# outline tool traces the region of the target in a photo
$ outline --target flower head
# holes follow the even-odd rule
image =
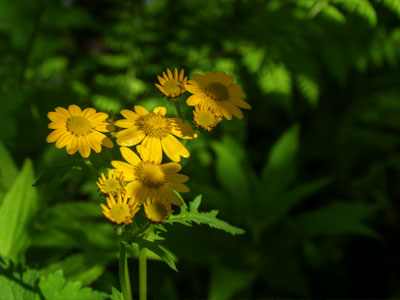
[[[178,71],[176,67],[174,70],[174,74],[169,70],[171,69],[167,69],[167,75],[164,71],[163,73],[163,77],[159,76],[157,76],[160,84],[156,83],[155,86],[166,96],[171,99],[175,99],[186,91],[185,87],[186,81],[187,83],[187,78],[184,74],[184,70],[182,69],[178,75]]]
[[[144,208],[144,213],[147,219],[155,223],[161,223],[167,220],[170,214],[174,213],[171,209],[171,203],[163,198],[162,197],[158,197],[156,198],[149,198],[145,201],[143,206]]]
[[[109,132],[114,130],[114,126],[103,121],[109,117],[106,113],[96,113],[96,110],[92,108],[87,108],[82,111],[77,105],[71,105],[66,109],[61,107],[57,107],[54,112],[49,112],[47,116],[52,122],[49,123],[48,128],[55,130],[47,136],[46,141],[49,143],[56,142],[55,146],[58,148],[66,147],[67,153],[72,155],[78,151],[82,157],[89,157],[92,148],[97,153],[101,152],[101,145],[110,148],[114,147],[112,141],[100,132]]]
[[[176,163],[169,163],[161,164],[161,159],[154,157],[149,149],[139,145],[137,148],[141,158],[127,147],[121,147],[120,150],[123,157],[127,162],[117,161],[110,162],[116,169],[124,174],[125,180],[129,182],[126,188],[128,197],[134,198],[141,203],[145,203],[148,198],[155,198],[162,197],[173,204],[180,206],[184,203],[174,191],[181,192],[188,192],[189,188],[184,184],[189,178],[185,175],[176,173],[181,170],[181,166]]]
[[[117,172],[114,168],[113,170],[109,169],[108,171],[107,178],[102,172],[101,175],[96,183],[102,193],[107,195],[111,193],[111,194],[115,196],[120,193],[125,195],[125,187],[126,185],[123,174],[121,172]]]
[[[113,195],[109,194],[106,200],[108,205],[100,204],[103,210],[103,214],[111,221],[117,224],[125,223],[126,224],[132,223],[132,219],[138,210],[140,206],[138,202],[132,200],[131,198],[128,202],[126,195],[117,194],[117,202]]]
[[[185,87],[193,95],[188,98],[186,102],[189,106],[195,106],[204,103],[217,110],[228,120],[232,120],[232,114],[241,120],[244,116],[239,108],[251,109],[251,106],[240,98],[246,97],[239,84],[233,83],[234,77],[222,71],[215,73],[207,71],[205,75],[197,74],[193,74],[193,80],[189,80]]]
[[[133,146],[140,143],[151,151],[156,159],[161,161],[163,152],[172,160],[176,162],[180,161],[180,157],[189,157],[190,153],[174,135],[184,139],[190,139],[198,137],[191,126],[183,123],[182,119],[176,118],[170,118],[166,117],[166,107],[156,107],[151,114],[144,107],[137,105],[134,108],[136,112],[128,110],[122,110],[121,114],[126,118],[121,120],[116,121],[115,125],[125,129],[120,131],[116,134],[118,146]]]
[[[202,103],[202,104],[195,106],[195,110],[193,112],[193,120],[196,125],[197,126],[208,131],[211,131],[222,119],[221,115],[218,110],[206,104]]]

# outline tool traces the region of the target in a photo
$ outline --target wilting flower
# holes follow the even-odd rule
[[[171,69],[167,69],[167,75],[164,71],[162,76],[157,76],[160,84],[156,83],[155,86],[166,96],[171,99],[175,99],[186,91],[185,87],[186,81],[187,83],[187,78],[184,74],[184,70],[182,69],[178,75],[178,71],[176,67],[174,70],[174,74],[169,70]]]
[[[239,84],[233,83],[234,77],[222,71],[215,73],[207,71],[205,75],[197,74],[193,74],[193,80],[189,80],[185,87],[193,95],[188,98],[186,102],[188,106],[194,106],[204,104],[216,109],[222,115],[228,120],[232,120],[232,114],[241,120],[244,116],[239,108],[251,109],[251,106],[240,98],[246,97]]]
[[[103,210],[103,214],[111,221],[117,224],[125,223],[126,224],[132,223],[132,219],[138,210],[140,206],[138,202],[134,201],[135,200],[131,198],[128,202],[126,195],[117,194],[117,202],[113,195],[109,194],[106,200],[108,205],[100,204]]]
[[[169,216],[173,212],[171,209],[171,203],[165,199],[161,197],[156,197],[158,198],[149,198],[145,201],[143,206],[144,210],[144,213],[147,219],[155,223],[161,223],[167,220]]]
[[[96,110],[92,108],[87,108],[82,111],[77,105],[71,105],[66,109],[61,107],[57,107],[54,112],[49,112],[47,116],[52,122],[49,123],[48,128],[55,130],[47,136],[46,141],[49,143],[56,142],[55,146],[58,148],[66,147],[67,153],[72,155],[78,151],[82,157],[88,158],[92,149],[97,153],[101,152],[101,145],[110,148],[114,147],[112,141],[100,132],[109,132],[114,130],[114,126],[103,121],[109,117],[106,113],[96,113]]]

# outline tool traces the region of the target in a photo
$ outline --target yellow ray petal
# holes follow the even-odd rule
[[[83,113],[82,112],[81,108],[76,105],[72,104],[73,105],[69,105],[68,109],[71,115],[74,116],[79,116]]]
[[[141,160],[133,151],[126,147],[122,147],[121,146],[120,151],[124,159],[129,163],[134,166],[141,162]]]
[[[69,116],[66,116],[60,113],[53,112],[49,112],[47,115],[47,116],[51,121],[58,122],[64,122],[64,124]]]
[[[161,167],[165,172],[165,173],[169,175],[169,174],[173,174],[179,172],[182,168],[180,164],[176,163],[164,163],[166,164],[162,164]]]
[[[144,108],[145,107],[139,105],[135,105],[134,107],[135,111],[138,115],[145,115],[149,114],[148,110]]]
[[[146,135],[143,131],[134,129],[128,129],[120,132],[116,134],[117,140],[117,144],[121,146],[126,146],[128,147],[133,146],[141,142],[146,136]]]
[[[51,143],[56,141],[58,139],[64,134],[66,134],[66,132],[62,130],[55,130],[53,131],[47,136],[46,141],[47,143]]]
[[[119,161],[113,161],[112,160],[111,165],[119,171],[122,172],[126,181],[131,181],[135,179],[134,172],[134,167],[131,165],[125,162]]]

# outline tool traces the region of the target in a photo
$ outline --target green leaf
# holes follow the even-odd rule
[[[363,223],[363,220],[371,216],[376,211],[377,207],[369,204],[355,203],[333,203],[322,208],[300,215],[294,219],[294,226],[300,231],[308,235],[319,235],[352,234],[356,234],[365,235],[379,239],[381,238],[378,233]]]
[[[208,225],[213,228],[223,230],[233,235],[240,234],[244,234],[245,231],[242,229],[231,225],[226,222],[221,220],[217,218],[218,212],[217,210],[213,210],[209,212],[199,212],[198,209],[200,205],[202,196],[198,195],[189,205],[189,211],[187,208],[183,207],[180,208],[181,210],[179,214],[175,215],[171,215],[166,222],[171,224],[176,223],[180,223],[187,226],[191,226],[192,222],[199,224],[204,224]]]
[[[262,171],[262,184],[264,188],[264,196],[262,198],[269,202],[274,201],[278,194],[282,192],[289,184],[292,180],[295,172],[295,166],[298,148],[299,130],[299,125],[294,125],[284,133],[271,149],[266,163]]]
[[[11,156],[1,141],[0,144],[0,192],[5,191],[3,192],[7,191],[17,177],[18,174],[18,170]]]
[[[249,197],[249,191],[248,180],[245,174],[243,167],[241,166],[240,157],[238,154],[237,148],[241,149],[239,145],[228,139],[225,139],[221,142],[213,142],[212,147],[216,153],[217,157],[216,164],[216,171],[218,180],[220,183],[233,198],[237,200],[239,206],[242,203]]]
[[[58,177],[60,178],[64,176],[70,171],[73,169],[81,169],[84,164],[82,159],[70,159],[69,160],[55,164],[47,168],[41,172],[33,185],[34,186],[38,186],[51,181]]]
[[[348,11],[349,12],[357,15],[367,20],[370,24],[370,25],[375,26],[377,22],[377,18],[375,10],[371,3],[367,0],[332,0],[330,1],[334,4],[339,4],[343,9]]]
[[[299,89],[303,96],[307,99],[309,103],[312,108],[316,108],[318,104],[319,92],[319,87],[315,80],[308,75],[303,73],[302,74],[298,74],[296,77],[296,81],[298,85]]]
[[[125,298],[123,294],[124,293],[122,293],[118,290],[116,288],[112,287],[112,293],[110,297],[111,300],[125,300]]]
[[[107,298],[107,294],[97,291],[87,287],[82,287],[81,282],[66,281],[61,270],[56,272],[47,276],[48,277],[42,277],[39,283],[39,288],[45,299],[58,300],[102,300]]]
[[[163,247],[161,245],[162,242],[157,240],[155,241],[149,241],[143,238],[137,238],[133,240],[133,242],[139,244],[141,248],[146,248],[153,252],[153,253],[157,255],[171,268],[175,271],[178,271],[175,264],[174,260],[171,254]]]
[[[11,262],[0,257],[0,299],[9,300],[34,300],[36,293],[34,285],[37,278],[37,271],[33,269],[28,269],[20,272],[15,270]]]
[[[0,254],[8,257],[17,262],[29,244],[29,228],[31,228],[31,221],[36,211],[37,205],[37,194],[36,190],[32,185],[34,177],[32,164],[30,160],[26,160],[17,178],[5,196],[2,204],[0,208]]]
[[[246,272],[229,269],[221,266],[217,266],[212,269],[209,295],[208,300],[225,300],[232,299],[234,295],[242,289],[249,285],[251,281],[255,278],[255,274],[252,272]]]

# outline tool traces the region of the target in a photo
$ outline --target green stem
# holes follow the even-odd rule
[[[119,268],[119,275],[121,290],[124,296],[125,300],[132,300],[132,295],[130,283],[130,279],[128,267],[126,248],[125,243],[121,241],[120,244]]]
[[[97,171],[94,167],[92,163],[89,158],[85,158],[84,161],[86,165],[91,172],[94,177],[97,181],[98,178],[98,175]]]
[[[177,113],[180,118],[184,121],[184,119],[181,109],[180,105],[179,100],[175,100],[174,102]]]
[[[147,275],[146,256],[146,248],[142,247],[139,246],[139,300],[146,300],[147,298]]]

